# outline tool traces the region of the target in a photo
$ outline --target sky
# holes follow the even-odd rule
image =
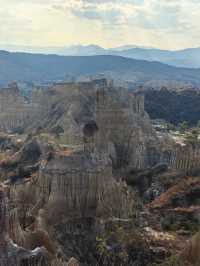
[[[181,49],[191,47],[200,47],[200,25],[199,21],[200,15],[200,0],[0,0],[0,44],[7,45],[19,45],[43,47],[54,47],[67,46],[77,44],[87,45],[88,44],[94,44],[102,46],[106,48],[130,44],[155,47],[163,49]]]

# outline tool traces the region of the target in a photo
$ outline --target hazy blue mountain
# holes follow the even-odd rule
[[[62,47],[37,47],[27,46],[9,45],[0,45],[0,50],[4,50],[12,52],[18,52],[33,53],[52,54],[62,55],[79,56],[86,56],[91,55],[106,54],[107,52],[107,50],[99,46],[95,45],[77,45]]]
[[[0,84],[3,85],[11,81],[28,82],[43,82],[59,80],[64,80],[68,77],[86,77],[103,74],[116,80],[132,82],[133,83],[146,83],[170,81],[185,82],[193,84],[200,84],[200,69],[191,69],[174,67],[156,62],[151,62],[140,60],[130,59],[123,57],[106,55],[100,56],[67,56],[49,55],[20,53],[12,53],[4,51],[0,51]]]
[[[178,51],[175,52],[176,56],[177,65],[181,65],[195,67],[200,67],[200,48],[189,48],[191,49],[187,49]]]
[[[99,46],[95,45],[89,45],[85,46],[81,45],[76,45],[74,46],[70,46],[65,48],[61,48],[56,50],[55,53],[61,55],[79,56],[80,56],[101,55],[102,53],[102,55],[107,53],[106,49],[103,48]]]
[[[58,50],[62,48],[54,47],[42,47],[32,46],[14,45],[0,44],[0,50],[4,50],[12,52],[16,52],[33,53],[37,53],[48,54],[52,54],[56,53],[57,49]]]
[[[140,60],[153,61],[161,62],[167,64],[174,66],[183,67],[196,68],[200,68],[200,48],[193,48],[182,50],[173,51],[156,49],[157,48],[146,47],[131,45],[127,45],[114,48],[106,49],[101,47],[97,45],[78,45],[62,47],[40,47],[18,46],[4,46],[0,45],[1,50],[6,50],[19,52],[21,51],[29,53],[55,54],[59,55],[74,56],[82,56],[105,55],[113,55],[136,59]]]
[[[137,48],[146,49],[153,49],[153,47],[142,46],[134,45],[123,45],[125,46],[114,47],[116,48],[111,48],[108,50],[113,51],[123,51]]]
[[[131,46],[132,45],[117,47],[118,48],[105,49],[99,46],[91,45],[86,46],[74,46],[62,49],[55,51],[56,54],[63,55],[87,56],[90,55],[114,55],[141,60],[151,61],[155,61],[160,62],[174,66],[196,68],[200,67],[200,48],[193,48],[182,50],[173,51],[156,49],[155,48]]]
[[[156,61],[176,66],[185,67],[197,68],[200,67],[200,48],[194,48],[182,50],[174,51],[163,50],[155,49],[150,49],[134,48],[132,49],[124,50],[117,53],[118,55],[130,58],[152,61]]]

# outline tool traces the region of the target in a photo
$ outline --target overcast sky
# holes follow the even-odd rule
[[[111,47],[129,44],[152,46],[167,49],[177,49],[200,46],[200,0],[0,0],[0,44],[40,46],[63,46],[77,44],[95,44],[107,47]]]

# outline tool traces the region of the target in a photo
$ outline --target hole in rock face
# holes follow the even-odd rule
[[[98,127],[95,121],[91,121],[86,124],[85,125],[83,129],[83,133],[85,137],[93,137],[98,130]]]

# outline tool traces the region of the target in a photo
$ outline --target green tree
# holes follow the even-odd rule
[[[176,126],[175,125],[171,123],[167,123],[167,126],[166,127],[168,131],[175,131],[176,130]]]
[[[199,142],[199,138],[198,140],[199,133],[197,129],[193,129],[186,137],[186,141],[187,143],[192,145],[194,146],[198,144]]]
[[[188,127],[188,122],[186,121],[184,121],[179,124],[179,128],[180,132],[185,133],[185,131],[188,129],[189,125]]]

